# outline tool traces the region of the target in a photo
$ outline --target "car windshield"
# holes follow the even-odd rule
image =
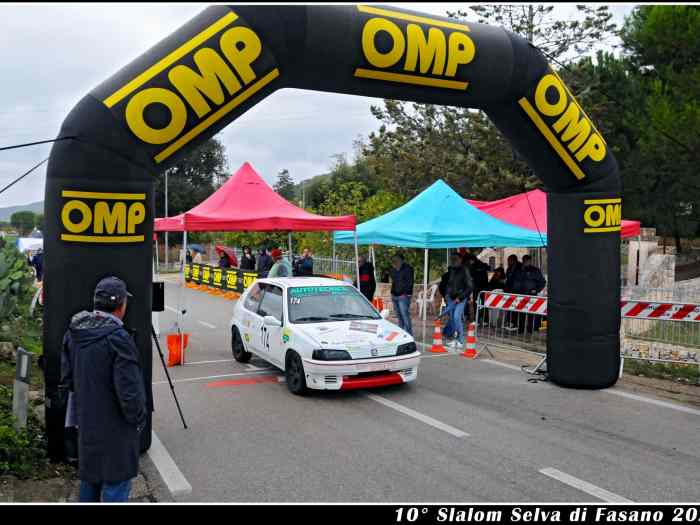
[[[292,287],[288,289],[289,319],[291,323],[306,323],[363,319],[382,319],[376,311],[354,287],[348,286],[309,286],[307,287]]]

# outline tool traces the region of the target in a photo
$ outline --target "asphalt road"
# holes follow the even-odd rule
[[[158,358],[154,351],[154,432],[176,466],[176,474],[166,474],[165,484],[188,483],[192,491],[176,495],[177,501],[288,502],[505,501],[509,502],[692,501],[700,500],[700,411],[690,409],[683,411],[624,396],[619,387],[603,391],[580,391],[560,388],[546,382],[531,383],[518,368],[486,359],[468,360],[455,355],[424,356],[415,383],[368,392],[333,393],[321,392],[302,398],[291,395],[279,380],[281,373],[255,358],[246,366],[231,359],[229,327],[233,302],[167,283],[166,288],[166,311],[160,314],[160,328],[164,334],[174,320],[179,303],[186,307],[185,330],[192,334],[186,366],[169,368],[189,429],[183,429]]]

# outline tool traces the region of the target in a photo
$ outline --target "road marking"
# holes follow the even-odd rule
[[[216,327],[216,326],[206,322],[199,320],[198,319],[198,323],[203,325],[203,326],[207,327],[211,329],[215,329]]]
[[[154,431],[152,431],[152,443],[147,453],[156,467],[160,475],[173,497],[180,495],[190,494],[193,489],[159,439]]]
[[[538,471],[545,475],[600,499],[606,502],[628,503],[632,503],[633,501],[599,487],[558,470],[553,468],[545,468]]]
[[[365,394],[365,396],[372,400],[425,423],[457,437],[467,437],[470,435],[465,432],[426,415],[394,402],[383,397],[373,394]]]
[[[603,392],[616,395],[630,399],[655,405],[695,415],[700,417],[700,410],[695,409],[676,404],[641,396],[616,389],[605,389]]]
[[[519,366],[501,362],[495,360],[489,359],[483,359],[479,361],[481,361],[487,363],[496,365],[518,371],[522,371],[522,368]]]
[[[279,378],[265,375],[266,376],[257,376],[251,377],[249,376],[244,378],[231,380],[223,380],[210,382],[205,385],[208,388],[212,388],[236,386],[256,384],[267,383],[277,383]]]
[[[235,360],[233,359],[225,359],[221,360],[210,360],[206,361],[186,362],[184,366],[196,365],[205,364],[217,363],[228,362],[232,362]]]
[[[169,306],[166,305],[165,307],[166,309],[175,313],[178,313],[178,310]]]
[[[246,367],[252,370],[265,370],[270,368],[264,368],[260,367],[250,364],[245,364]]]
[[[211,379],[214,379],[224,377],[231,377],[248,375],[253,374],[272,373],[265,370],[261,370],[257,372],[255,371],[237,373],[217,375],[199,377],[182,379],[172,381],[174,385],[174,383],[180,383]],[[159,381],[151,383],[154,385],[167,384],[167,381]]]

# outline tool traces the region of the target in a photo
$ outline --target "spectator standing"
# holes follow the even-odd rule
[[[465,265],[470,273],[474,283],[473,292],[473,302],[475,313],[479,302],[479,294],[486,289],[488,282],[488,274],[489,266],[481,261],[474,254],[468,254],[466,257],[467,264]],[[470,315],[470,320],[474,317]]]
[[[458,253],[453,255],[446,289],[447,301],[448,299],[447,307],[442,315],[449,316],[450,321],[443,330],[444,337],[450,337],[455,334],[455,339],[450,345],[459,350],[464,344],[464,311],[474,287],[473,280],[468,269],[464,264],[464,260]]]
[[[196,252],[196,253],[193,259],[193,263],[196,264],[202,264],[202,256],[201,252]]]
[[[132,335],[123,324],[129,293],[124,282],[116,277],[106,277],[97,284],[94,293],[94,312],[82,311],[74,315],[64,336],[61,358],[61,392],[69,393],[78,432],[80,502],[127,502],[132,480],[138,474],[140,441],[140,434],[147,420],[146,394],[139,353]]]
[[[507,258],[506,279],[504,291],[508,293],[518,293],[516,290],[521,277],[522,265],[518,260],[517,255],[512,254]],[[504,328],[509,331],[515,331],[520,321],[520,316],[518,312],[507,311]]]
[[[359,286],[360,292],[371,302],[372,302],[376,289],[376,281],[374,275],[374,268],[371,262],[370,263],[364,255],[360,255],[358,258],[360,283]],[[357,282],[355,280],[353,285],[357,286]]]
[[[303,251],[302,256],[297,262],[297,272],[294,274],[301,276],[313,276],[313,258],[309,249],[305,248]]]
[[[240,263],[240,269],[250,271],[255,270],[256,263],[256,259],[251,250],[249,246],[245,245],[247,246],[243,246],[243,252]]]
[[[34,268],[36,273],[36,277],[37,281],[42,282],[43,278],[43,248],[38,248],[35,254],[32,258],[32,265]]]
[[[220,267],[225,269],[230,267],[231,266],[230,261],[227,255],[223,250],[221,254],[218,265]]]
[[[267,252],[266,248],[264,247],[260,249],[260,250],[257,262],[257,271],[261,278],[267,277],[274,263],[273,259]]]
[[[271,256],[274,263],[267,275],[269,277],[291,277],[293,274],[292,266],[288,260],[283,257],[282,250],[276,248],[271,251]]]
[[[192,264],[193,260],[193,258],[190,250],[188,249],[186,252],[186,263],[188,264]]]
[[[390,275],[392,283],[391,288],[391,293],[393,306],[398,318],[398,323],[400,327],[412,335],[412,329],[410,309],[414,280],[414,269],[404,261],[404,257],[400,252],[392,257],[392,268],[390,271]]]
[[[531,255],[524,255],[522,261],[522,267],[518,278],[515,283],[515,287],[516,293],[527,295],[538,295],[544,288],[546,284],[546,280],[539,268],[531,265]],[[536,315],[532,316],[527,314],[521,313],[518,325],[518,330],[520,334],[526,331],[530,333],[539,329],[541,321],[541,316]],[[529,320],[532,317],[532,324]]]

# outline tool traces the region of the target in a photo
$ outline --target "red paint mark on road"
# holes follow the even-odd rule
[[[212,388],[236,386],[256,384],[263,383],[277,383],[278,381],[277,376],[261,376],[257,377],[251,377],[232,380],[225,380],[210,382],[206,384],[206,388]]]

